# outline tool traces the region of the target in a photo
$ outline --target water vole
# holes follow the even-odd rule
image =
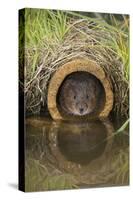
[[[77,116],[91,115],[93,113],[98,109],[98,103],[100,100],[100,95],[103,91],[101,90],[103,90],[102,86],[100,82],[96,77],[92,75],[87,72],[74,72],[65,79],[62,84],[59,90],[58,98],[58,102],[62,111],[67,114]]]

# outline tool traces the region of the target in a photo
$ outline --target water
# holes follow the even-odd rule
[[[47,190],[68,189],[79,188],[100,187],[104,186],[127,185],[129,184],[129,139],[128,130],[126,130],[122,133],[115,135],[115,130],[122,124],[114,123],[112,124],[109,120],[101,121],[79,122],[57,122],[50,120],[52,119],[37,117],[27,118],[26,129],[26,163],[25,167],[26,179],[26,191],[42,191]]]

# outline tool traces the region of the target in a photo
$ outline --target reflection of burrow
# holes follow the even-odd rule
[[[99,121],[76,123],[58,123],[54,122],[49,132],[49,138],[50,144],[49,144],[51,151],[53,155],[56,159],[58,163],[60,169],[65,171],[71,173],[80,179],[81,179],[81,182],[93,184],[94,183],[103,182],[103,178],[102,174],[107,172],[106,168],[110,167],[108,162],[109,156],[111,150],[113,137],[111,137],[113,133],[113,128],[110,122],[107,120],[105,121]]]

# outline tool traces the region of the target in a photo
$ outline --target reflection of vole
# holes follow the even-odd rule
[[[66,78],[60,88],[59,97],[59,104],[61,108],[64,112],[69,114],[81,116],[93,113],[94,112],[95,112],[98,102],[100,98],[100,93],[102,93],[102,86],[99,80],[95,77],[86,72],[76,72],[74,73],[73,73]]]
[[[89,122],[81,124],[82,123],[79,123],[77,124],[78,130],[77,134],[73,131],[75,126],[69,126],[65,128],[63,127],[65,126],[60,127],[59,131],[58,132],[58,145],[62,153],[67,159],[67,160],[82,164],[87,164],[93,160],[101,156],[105,149],[107,143],[106,139],[107,135],[107,130],[104,124],[101,123],[103,122],[97,121],[92,121],[94,122]]]

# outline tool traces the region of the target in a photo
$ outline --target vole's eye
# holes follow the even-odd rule
[[[76,95],[75,94],[73,98],[76,99]]]
[[[89,95],[87,95],[86,98],[89,99]]]

